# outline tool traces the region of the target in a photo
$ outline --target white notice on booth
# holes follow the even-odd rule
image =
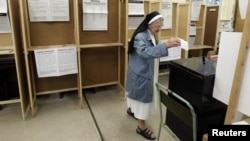
[[[31,22],[39,22],[56,21],[69,21],[69,0],[32,0],[28,0],[28,7],[29,17]]]
[[[58,66],[59,74],[61,75],[72,74],[77,73],[77,61],[76,48],[58,48]]]
[[[40,50],[35,50],[35,54],[36,64],[37,69],[38,77],[42,77],[57,76],[58,74],[57,63],[56,50],[54,49],[44,49]]]
[[[0,13],[7,13],[7,0],[0,0]]]
[[[108,1],[106,0],[84,0],[83,3],[82,7],[83,17],[83,30],[91,30],[104,31],[108,30]]]
[[[43,49],[34,51],[35,55],[36,64],[38,77],[40,78],[45,77],[49,77],[65,75],[70,74],[74,74],[78,72],[77,63],[76,47],[71,47],[65,48],[67,47],[63,48],[45,49]]]
[[[162,3],[162,15],[164,18],[163,30],[164,29],[171,29],[172,27],[172,15],[173,17],[172,10],[172,1],[170,0],[163,0]]]
[[[0,0],[0,33],[11,33],[11,29],[9,19],[7,12],[7,1],[5,0]]]
[[[128,7],[128,28],[131,29],[136,29],[141,22],[142,20],[143,22],[144,16],[144,4],[143,0],[129,0]]]

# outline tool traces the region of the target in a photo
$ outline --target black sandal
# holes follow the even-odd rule
[[[134,115],[134,113],[132,113],[130,108],[127,109],[127,114],[137,120],[137,119]]]
[[[136,132],[145,138],[149,140],[155,140],[156,138],[157,137],[153,138],[150,136],[154,133],[152,131],[147,128],[143,130],[142,130],[138,127],[137,126]]]

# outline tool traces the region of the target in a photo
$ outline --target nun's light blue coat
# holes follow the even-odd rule
[[[166,45],[165,43],[161,43],[155,46],[154,45],[152,41],[148,30],[145,31],[140,33],[138,33],[135,37],[134,44],[135,50],[134,52],[129,54],[129,60],[127,76],[126,89],[128,93],[128,97],[134,100],[141,101],[139,102],[147,103],[152,102],[153,97],[154,67],[154,59],[168,55],[168,50],[166,49]]]

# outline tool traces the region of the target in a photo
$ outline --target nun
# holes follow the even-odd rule
[[[129,43],[128,52],[128,65],[126,86],[127,98],[127,114],[137,120],[138,124],[136,128],[136,132],[140,135],[149,140],[156,140],[156,135],[150,130],[146,124],[146,120],[147,120],[150,114],[154,113],[155,109],[154,98],[154,93],[155,77],[159,77],[155,75],[155,59],[165,56],[168,56],[168,48],[180,46],[180,42],[181,42],[179,38],[173,37],[164,42],[157,43],[156,36],[160,31],[163,24],[163,17],[158,11],[154,11],[148,14],[147,14],[145,18],[139,25],[136,29]]]

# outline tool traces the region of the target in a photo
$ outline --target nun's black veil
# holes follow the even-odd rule
[[[151,19],[158,15],[160,15],[160,13],[156,11],[152,12],[145,16],[147,17],[142,21],[133,34],[133,35],[129,43],[128,52],[128,53],[132,53],[134,50],[134,37],[139,33],[147,29],[148,29],[148,24]]]

